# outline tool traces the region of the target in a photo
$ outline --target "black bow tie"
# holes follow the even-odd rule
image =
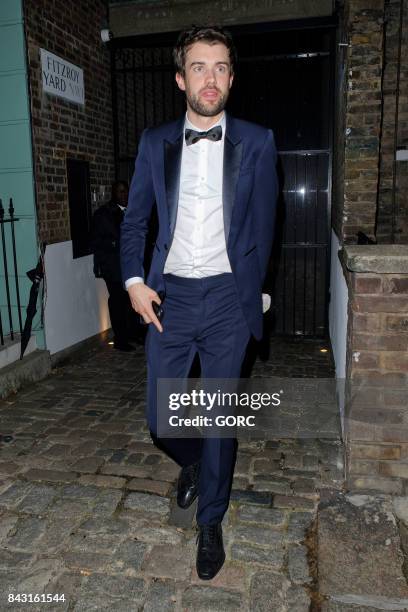
[[[219,141],[222,137],[222,127],[218,125],[209,130],[201,132],[190,129],[185,129],[185,138],[187,146],[194,144],[201,139],[208,139],[212,141]]]

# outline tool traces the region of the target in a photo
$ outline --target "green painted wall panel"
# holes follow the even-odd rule
[[[23,329],[26,318],[26,309],[29,299],[32,282],[26,277],[19,281],[22,327]],[[14,278],[11,278],[9,288],[11,300],[11,306],[12,328],[15,333],[19,333],[20,328],[19,323],[17,303]],[[5,284],[0,278],[0,298],[2,306],[0,308],[3,326],[3,330],[6,336],[9,332],[10,328],[9,312],[6,304],[6,293]],[[41,290],[36,301],[37,312],[34,317],[32,327],[33,332],[37,331],[37,344],[40,348],[44,348],[43,331],[41,328]]]
[[[18,22],[22,20],[22,6],[20,0],[1,0],[0,25],[3,23],[14,22]]]
[[[15,225],[15,240],[17,257],[18,271],[18,275],[24,275],[27,270],[35,266],[37,262],[37,243],[36,238],[35,225],[32,218],[21,218]],[[4,232],[5,236],[8,255],[9,269],[9,273],[11,270],[11,264],[13,255],[12,248],[12,241],[10,224],[6,224]],[[0,275],[3,275],[3,269],[0,269]]]
[[[31,282],[26,275],[26,271],[36,266],[38,257],[36,210],[32,166],[32,153],[25,43],[22,16],[22,0],[0,0],[0,195],[8,217],[9,197],[13,198],[16,216],[21,218],[15,225],[15,231],[17,254],[17,264],[23,325],[25,320],[25,311],[29,297]],[[18,330],[18,316],[10,226],[5,226],[10,288],[14,331]],[[0,306],[4,334],[9,332],[9,323],[3,262],[0,256]],[[34,321],[38,346],[44,349],[44,335],[40,322],[40,311]]]
[[[0,125],[0,141],[2,144],[0,147],[0,167],[3,171],[8,169],[23,168],[32,168],[31,134],[29,123],[23,123],[21,124],[12,124]]]
[[[32,284],[30,280],[26,277],[19,277],[19,281],[20,301],[23,308],[25,309],[28,303],[30,289]],[[0,281],[1,285],[0,290],[0,298],[2,305],[2,310],[3,326],[8,316],[4,314],[8,312],[6,304],[7,289],[4,281],[4,277],[0,277]],[[16,308],[17,302],[15,280],[14,276],[9,275],[9,291],[12,308]],[[15,311],[13,317],[13,327],[16,328],[16,323],[18,319],[17,311]]]
[[[26,84],[26,77],[24,73],[15,73],[13,74],[6,74],[0,75],[0,88],[1,92],[0,101],[0,122],[12,121],[29,120],[29,112],[27,103]]]
[[[18,70],[25,71],[25,66],[24,43],[23,31],[21,23],[14,25],[4,25],[0,26],[0,72],[8,71],[9,72]]]
[[[34,217],[32,190],[33,190],[33,174],[31,169],[24,171],[19,171],[0,173],[0,198],[2,198],[4,208],[8,210],[9,204],[9,198],[12,197],[15,211],[15,216],[23,215],[24,216]]]
[[[29,278],[27,276],[19,278],[19,285],[21,312],[22,325],[23,327],[26,317],[26,310],[29,300],[32,283]],[[10,322],[6,296],[6,285],[3,278],[0,277],[0,308],[4,334],[8,335],[10,328]],[[15,280],[12,275],[9,279],[9,288],[11,308],[12,327],[15,332],[19,332],[19,324]],[[35,318],[36,323],[40,323],[40,316],[38,312]],[[40,297],[37,298],[37,309],[40,310]]]

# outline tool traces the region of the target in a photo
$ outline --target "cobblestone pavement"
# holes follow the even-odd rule
[[[342,449],[340,439],[280,439],[240,444],[230,506],[223,523],[227,561],[216,578],[208,582],[199,581],[195,571],[196,536],[192,509],[182,512],[175,504],[175,485],[179,468],[152,445],[144,421],[145,364],[142,347],[132,354],[120,353],[107,346],[89,351],[53,371],[52,376],[0,402],[1,429],[0,476],[0,610],[38,610],[193,611],[300,612],[318,608],[316,591],[315,520],[319,492],[324,488],[342,489]],[[320,342],[274,340],[268,363],[256,362],[254,372],[259,376],[333,376],[330,353],[320,353]],[[8,594],[65,594],[65,603],[8,603]]]

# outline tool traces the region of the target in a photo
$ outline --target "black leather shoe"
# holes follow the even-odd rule
[[[197,573],[200,579],[205,580],[210,580],[217,574],[223,565],[225,560],[225,553],[223,545],[222,530],[221,522],[213,525],[199,525],[199,533],[197,537],[198,544],[196,566]]]
[[[181,469],[178,481],[177,494],[177,502],[178,506],[184,509],[188,508],[196,498],[198,494],[199,483],[200,461],[189,466],[185,466]]]

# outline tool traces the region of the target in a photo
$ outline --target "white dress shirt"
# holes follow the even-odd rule
[[[164,273],[169,273],[188,278],[201,278],[231,271],[225,243],[222,194],[224,142],[225,136],[225,112],[213,127],[219,124],[222,128],[222,137],[218,142],[203,138],[194,144],[187,146],[183,135],[183,143],[177,216],[173,239],[165,264]],[[142,277],[132,277],[125,282],[126,288],[137,282],[143,282]],[[186,115],[184,129],[189,128],[198,131],[204,131],[191,123]]]
[[[222,138],[218,141],[202,139],[188,147],[184,139],[183,144],[177,217],[172,244],[164,268],[164,272],[190,278],[201,278],[232,271],[226,249],[224,229],[222,193],[224,144],[225,134],[225,113],[220,120],[212,126],[218,125],[222,126]],[[186,116],[185,127],[199,131],[204,131],[192,124]]]

